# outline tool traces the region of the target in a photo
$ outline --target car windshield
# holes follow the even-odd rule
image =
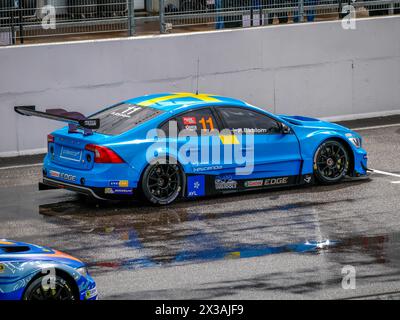
[[[118,135],[131,129],[142,123],[143,123],[157,116],[164,112],[150,107],[144,107],[133,104],[125,103],[120,104],[116,105],[99,112],[91,116],[90,118],[96,118],[100,119],[100,127],[96,130],[96,132],[108,135]]]

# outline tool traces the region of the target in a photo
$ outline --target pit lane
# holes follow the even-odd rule
[[[37,192],[37,183],[40,179],[40,156],[0,160],[0,237],[44,245],[67,252],[87,262],[98,287],[101,299],[184,299],[241,298],[245,299],[370,298],[394,299],[400,297],[400,182],[400,162],[400,116],[389,117],[348,122],[348,127],[359,128],[369,155],[369,167],[384,173],[373,173],[370,179],[344,182],[334,186],[316,186],[270,191],[263,191],[179,202],[168,207],[156,208],[135,203],[99,203],[86,200],[82,197],[64,190]],[[342,270],[347,265],[356,269],[356,289],[342,289]]]

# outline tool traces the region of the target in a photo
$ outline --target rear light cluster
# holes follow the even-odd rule
[[[94,162],[97,163],[124,163],[124,162],[118,154],[117,154],[112,150],[106,147],[93,144],[89,144],[85,146],[85,150],[93,152],[95,155]]]
[[[50,143],[54,143],[54,136],[50,134],[48,134],[47,136],[48,150],[48,151],[53,157],[54,153],[54,145],[49,146]]]

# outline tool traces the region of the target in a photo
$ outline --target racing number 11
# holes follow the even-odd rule
[[[208,129],[207,127],[207,123],[209,125],[209,130],[214,130],[213,120],[210,116],[206,121],[204,117],[202,117],[199,121],[199,122],[202,126],[203,131]]]

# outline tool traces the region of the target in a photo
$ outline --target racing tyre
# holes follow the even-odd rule
[[[314,159],[314,172],[315,176],[320,183],[325,184],[331,184],[336,183],[340,181],[344,178],[347,173],[349,166],[349,156],[347,150],[341,142],[334,140],[327,140],[319,146],[315,154]]]
[[[45,276],[41,276],[33,281],[26,289],[23,296],[23,300],[69,300],[76,300],[73,288],[66,280],[59,276],[55,276],[55,282],[52,289],[50,284],[48,289],[46,286],[46,281]],[[45,284],[43,286],[42,282]]]
[[[166,163],[156,163],[148,166],[144,171],[141,183],[141,187],[142,195],[146,201],[152,204],[159,205],[165,205],[171,203],[177,199],[181,193],[184,179],[179,165]]]

